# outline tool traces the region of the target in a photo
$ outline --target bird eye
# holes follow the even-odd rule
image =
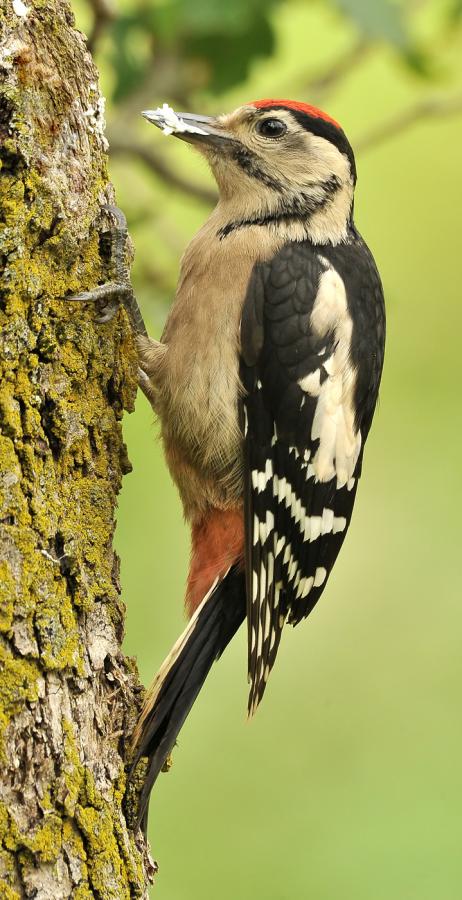
[[[287,127],[284,122],[276,118],[267,118],[259,121],[256,127],[257,132],[264,137],[275,138],[280,137],[287,132]]]

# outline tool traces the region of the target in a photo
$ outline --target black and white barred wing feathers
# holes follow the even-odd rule
[[[245,303],[241,327],[241,376],[244,388],[243,407],[247,597],[250,696],[248,714],[252,714],[261,699],[276,656],[284,622],[295,624],[310,613],[324,588],[350,522],[361,462],[362,436],[355,405],[357,372],[351,356],[353,324],[343,279],[333,264],[308,243],[289,243],[270,262],[258,265],[252,275]]]

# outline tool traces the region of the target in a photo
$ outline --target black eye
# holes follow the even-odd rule
[[[257,123],[256,129],[258,133],[265,137],[274,138],[280,137],[287,132],[287,127],[284,122],[276,118],[266,118]]]

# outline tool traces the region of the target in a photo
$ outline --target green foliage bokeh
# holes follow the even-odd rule
[[[460,349],[461,118],[432,113],[367,148],[373,130],[429,97],[440,103],[462,93],[460,2],[368,3],[364,0],[331,2],[238,0],[220,6],[213,0],[124,1],[95,50],[107,98],[110,141],[141,144],[155,151],[173,171],[199,187],[213,187],[202,161],[186,146],[162,136],[139,117],[140,109],[167,101],[200,112],[224,111],[256,96],[290,96],[323,105],[343,124],[358,152],[357,223],[374,252],[383,278],[388,306],[388,344],[381,400],[369,442],[352,528],[324,597],[307,622],[286,633],[264,702],[252,724],[246,724],[246,658],[244,629],[213,671],[182,732],[170,774],[161,777],[152,797],[150,821],[153,853],[162,867],[152,896],[172,900],[458,900],[462,895],[461,673],[462,583],[459,560],[461,481]],[[188,536],[177,497],[164,464],[151,411],[140,394],[134,415],[125,421],[125,434],[134,471],[125,481],[119,507],[117,543],[122,560],[123,595],[127,605],[127,652],[137,655],[142,676],[148,683],[184,625],[182,602],[188,555]],[[112,176],[136,246],[134,283],[151,333],[159,334],[173,290],[182,248],[207,215],[207,205],[162,180],[126,148],[112,158]],[[91,30],[90,8],[82,1],[74,5],[82,28]],[[343,67],[330,84],[325,77],[338,64]]]

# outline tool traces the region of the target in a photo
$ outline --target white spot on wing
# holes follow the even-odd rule
[[[256,515],[254,515],[253,536],[253,546],[257,545],[258,541],[259,533],[259,521]]]
[[[273,553],[269,552],[268,555],[268,568],[267,581],[267,585],[268,591],[271,586],[273,581],[274,573],[274,557]]]
[[[252,487],[260,493],[265,490],[266,486],[273,476],[273,468],[271,459],[267,458],[264,471],[252,470]]]
[[[314,580],[313,576],[306,578],[301,578],[296,593],[296,598],[303,599],[308,595],[313,585]]]
[[[277,491],[278,502],[280,503],[285,499],[287,495],[286,491],[288,490],[290,495],[290,486],[286,481],[285,477],[283,477],[278,479],[278,493]]]
[[[274,516],[271,510],[266,510],[266,518],[264,522],[259,521],[255,516],[255,526],[258,530],[257,535],[259,535],[260,543],[263,544],[265,543],[269,535],[273,532],[274,528]]]
[[[327,574],[327,570],[323,567],[317,567],[314,578],[313,587],[317,587],[321,586],[324,582],[326,578]]]
[[[311,516],[310,519],[311,524],[310,533],[310,540],[311,542],[315,540],[320,536],[321,532],[321,526],[322,520],[320,516]]]
[[[334,517],[333,526],[333,534],[335,534],[345,530],[347,522],[346,517]]]
[[[278,557],[286,543],[286,542],[284,537],[281,537],[276,540],[276,548],[275,553]]]
[[[322,516],[321,527],[321,532],[323,535],[329,533],[333,530],[334,518],[334,514],[333,510],[328,508],[324,508]]]

